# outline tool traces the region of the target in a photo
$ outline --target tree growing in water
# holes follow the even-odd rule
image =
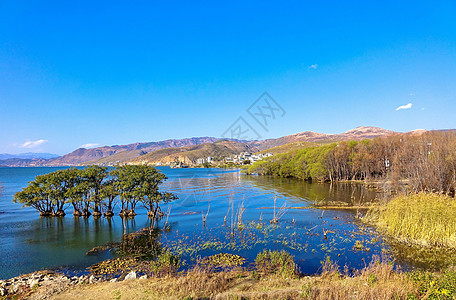
[[[149,217],[155,220],[162,214],[160,208],[160,203],[167,203],[178,198],[175,195],[171,193],[159,191],[159,185],[168,178],[154,167],[143,165],[127,165],[125,166],[120,166],[111,172],[112,176],[116,178],[115,184],[120,196],[122,204],[122,209],[121,213],[124,215],[133,216],[135,215],[135,208],[138,202],[141,202],[146,209]],[[124,204],[125,201],[127,205]]]
[[[72,168],[64,170],[60,170],[47,174],[38,176],[23,190],[15,194],[13,201],[38,210],[41,216],[65,216],[65,205],[73,205],[74,215],[88,217],[93,213],[94,217],[100,217],[104,208],[106,217],[113,216],[114,200],[120,196],[121,206],[120,216],[136,216],[135,209],[138,203],[142,203],[147,210],[148,216],[154,220],[161,216],[160,204],[168,202],[177,198],[174,194],[160,191],[159,186],[167,179],[165,175],[152,166],[124,166],[116,167],[110,173],[106,167],[92,166],[83,169]]]

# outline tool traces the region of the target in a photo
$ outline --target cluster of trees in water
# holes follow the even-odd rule
[[[114,207],[118,201],[121,209],[119,215],[123,217],[132,217],[136,215],[135,208],[139,202],[147,209],[148,216],[155,219],[163,214],[160,209],[160,204],[168,202],[177,198],[173,193],[159,191],[159,185],[168,178],[154,167],[143,165],[128,165],[116,167],[110,170],[106,167],[96,166],[90,166],[83,169],[72,168],[61,170],[38,176],[21,191],[15,194],[13,201],[38,210],[41,216],[65,216],[65,207],[72,206],[74,216],[80,216],[89,217],[92,213],[95,218],[103,215],[109,217],[114,215]]]
[[[420,135],[403,134],[377,138],[370,140],[341,142],[306,148],[277,155],[255,163],[246,170],[247,174],[274,175],[285,177],[294,177],[306,180],[331,181],[383,179],[395,183],[406,180],[414,192],[424,191],[445,193],[454,196],[456,188],[456,132],[427,132]]]

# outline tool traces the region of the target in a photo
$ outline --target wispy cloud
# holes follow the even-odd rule
[[[48,140],[40,139],[41,140],[32,141],[28,141],[20,145],[19,147],[24,148],[30,148],[28,149],[36,148],[45,143],[49,141]]]
[[[308,67],[310,69],[317,69],[318,68],[318,64],[313,64]]]
[[[93,148],[98,146],[101,144],[95,143],[86,143],[88,144],[84,144],[79,147],[80,148]]]
[[[396,111],[408,109],[412,108],[412,103],[409,103],[405,105],[402,105],[396,108]]]

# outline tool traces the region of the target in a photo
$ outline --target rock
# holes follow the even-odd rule
[[[89,278],[89,283],[94,283],[95,282],[95,278],[92,274]]]
[[[118,280],[118,278],[114,278],[109,281],[111,282],[117,282]]]
[[[8,293],[6,289],[4,288],[0,288],[0,296],[3,297],[7,295]]]
[[[33,280],[29,280],[28,283],[31,288],[32,288],[39,283],[39,279],[31,279]]]
[[[144,275],[138,278],[142,280],[142,279],[146,279],[149,277],[146,275]]]
[[[128,274],[126,276],[124,280],[136,279],[137,277],[137,275],[135,271],[133,271]]]
[[[80,284],[85,282],[86,281],[86,277],[85,276],[81,276],[80,278],[79,276],[78,283],[80,283]]]

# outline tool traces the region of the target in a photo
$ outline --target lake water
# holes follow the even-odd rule
[[[309,183],[297,180],[243,175],[237,170],[209,169],[175,169],[159,167],[169,178],[161,189],[174,192],[180,198],[164,207],[162,211],[170,211],[169,218],[160,221],[162,227],[166,221],[172,229],[161,235],[161,243],[180,253],[190,266],[197,257],[223,252],[242,255],[251,264],[257,253],[265,249],[283,249],[294,255],[301,272],[311,274],[319,271],[322,262],[328,256],[342,266],[346,265],[352,268],[361,268],[371,260],[372,255],[381,255],[385,246],[373,230],[357,224],[355,212],[336,210],[320,210],[311,208],[312,203],[326,201],[342,201],[346,202],[371,201],[378,196],[375,192],[366,190],[362,185]],[[0,168],[0,182],[3,187],[0,198],[0,279],[7,278],[45,268],[61,268],[67,272],[79,274],[92,264],[111,256],[109,252],[87,257],[86,252],[94,247],[113,241],[119,241],[125,232],[132,232],[149,225],[145,210],[138,206],[136,219],[124,221],[118,215],[110,219],[73,218],[70,207],[65,218],[40,217],[34,209],[24,208],[12,202],[12,197],[38,175],[62,168]],[[281,216],[278,224],[269,224],[274,215],[274,198],[277,215]],[[242,217],[242,226],[238,228],[236,214],[245,207]],[[202,220],[202,214],[207,215],[206,224]]]

